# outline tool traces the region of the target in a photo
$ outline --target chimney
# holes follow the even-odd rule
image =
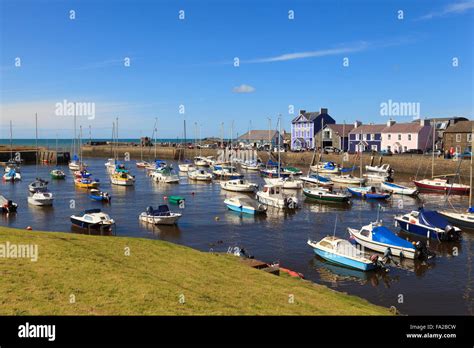
[[[320,110],[320,114],[328,114],[328,109],[326,108],[321,108]]]
[[[356,128],[362,125],[362,122],[358,121],[355,121],[354,124],[354,128]]]
[[[299,110],[299,115],[304,115],[306,112],[306,110],[302,109]]]
[[[389,127],[396,123],[394,120],[390,119],[387,121],[387,127]]]
[[[421,119],[420,117],[420,126],[423,126],[421,127],[429,125],[429,121],[425,119]]]

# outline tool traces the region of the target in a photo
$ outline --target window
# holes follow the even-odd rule
[[[412,139],[412,135],[410,134],[408,134],[408,140],[411,141]]]
[[[456,142],[461,142],[461,134],[456,134]]]
[[[363,134],[363,140],[367,140],[367,134]]]
[[[377,151],[377,145],[371,145],[371,150],[376,151]]]
[[[404,146],[404,152],[407,152],[407,146]]]
[[[459,154],[461,153],[461,147],[460,146],[456,146],[456,153]]]
[[[388,140],[391,140],[391,134],[388,134],[387,137]]]
[[[360,134],[356,134],[355,137],[356,140],[360,140]]]
[[[387,146],[387,151],[391,151],[391,146]]]
[[[398,139],[399,141],[402,140],[401,134],[398,134]]]
[[[472,142],[472,133],[468,133],[467,136],[467,140],[468,142]]]
[[[375,134],[371,134],[370,136],[372,140],[375,140]]]

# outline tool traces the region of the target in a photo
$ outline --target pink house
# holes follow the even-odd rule
[[[425,151],[432,148],[432,128],[428,120],[422,119],[416,122],[404,123],[397,123],[392,120],[387,121],[387,125],[382,131],[381,149],[384,150],[401,153],[409,150],[416,149]]]

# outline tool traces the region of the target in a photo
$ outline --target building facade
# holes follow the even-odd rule
[[[323,129],[318,132],[315,137],[316,148],[325,147],[333,147],[342,151],[347,151],[349,146],[349,132],[354,129],[354,125],[350,124],[326,124]],[[322,138],[322,144],[320,143]]]
[[[382,131],[387,125],[376,125],[372,124],[366,125],[362,125],[359,121],[355,121],[354,127],[349,133],[349,145],[348,152],[353,152],[381,151]]]
[[[467,152],[472,152],[472,139],[474,131],[474,121],[459,121],[454,124],[450,125],[446,130],[443,135],[444,151],[453,154],[455,153],[460,154]]]
[[[291,150],[312,149],[315,147],[315,135],[327,124],[335,124],[335,120],[328,114],[328,108],[321,108],[320,112],[306,112],[306,110],[300,110],[298,116],[292,120],[291,131]]]
[[[422,119],[416,122],[404,123],[397,123],[392,120],[387,121],[386,127],[382,131],[381,151],[389,151],[395,153],[401,153],[406,152],[409,150],[420,150],[425,151],[432,148],[433,138],[432,139],[433,129],[428,120]]]
[[[279,132],[275,130],[251,130],[238,137],[239,143],[244,144],[250,145],[254,147],[260,147],[266,145],[268,146],[271,142],[271,147],[273,148],[278,145],[280,137],[280,143],[283,148],[284,140],[282,136],[279,137]],[[284,134],[284,132],[281,133]]]

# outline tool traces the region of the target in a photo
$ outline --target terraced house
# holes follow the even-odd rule
[[[432,138],[433,129],[428,120],[420,119],[419,121],[407,123],[397,123],[392,120],[387,121],[386,127],[382,131],[381,150],[390,151],[394,153],[401,153],[406,152],[409,150],[420,150],[425,151],[432,148],[433,139]]]
[[[449,126],[444,133],[443,136],[444,152],[448,151],[453,154],[454,153],[461,154],[467,152],[472,152],[472,139],[474,131],[474,121],[460,121],[456,123]]]
[[[336,124],[335,120],[328,114],[328,108],[321,108],[319,112],[306,112],[306,110],[300,110],[298,116],[292,120],[291,133],[291,150],[312,149],[315,145],[315,135],[327,124]]]
[[[361,122],[357,121],[354,123],[354,127],[349,133],[349,147],[348,151],[352,152],[381,151],[382,132],[386,125],[376,125],[374,124],[364,125],[363,126]]]

